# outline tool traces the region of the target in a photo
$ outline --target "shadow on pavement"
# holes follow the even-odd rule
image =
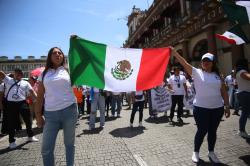
[[[101,127],[97,128],[95,128],[91,130],[83,130],[83,132],[75,136],[77,137],[81,137],[82,135],[91,134],[100,134],[103,130],[103,128]]]
[[[222,163],[214,163],[205,161],[201,159],[200,159],[198,163],[196,163],[196,166],[229,166],[229,165]]]
[[[170,125],[170,126],[175,127],[175,126],[179,127],[183,127],[182,126],[190,124],[191,123],[179,122],[172,121]]]
[[[147,129],[144,127],[126,127],[124,128],[119,128],[112,131],[109,133],[114,137],[120,137],[131,138],[143,133],[145,132],[143,130]]]
[[[145,120],[146,122],[151,123],[161,124],[162,123],[168,123],[169,122],[169,118],[166,116],[162,116],[160,117],[159,117],[155,118],[157,117],[151,118],[150,117]]]
[[[23,148],[23,146],[31,142],[24,142],[24,143],[17,145],[17,147],[13,149],[8,148],[8,147],[4,149],[0,149],[0,155],[5,154],[3,153],[7,153],[14,150],[28,150],[28,148]]]
[[[250,155],[246,155],[245,156],[241,156],[238,158],[242,160],[248,165],[250,165]]]
[[[23,129],[23,130],[16,132],[16,133],[15,137],[19,138],[23,137],[27,137],[27,134],[26,129]],[[34,134],[34,136],[39,134],[43,132],[43,129],[41,128],[33,128],[32,130]]]

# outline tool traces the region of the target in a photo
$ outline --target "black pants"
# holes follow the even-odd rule
[[[212,109],[208,109],[194,106],[193,112],[194,114],[194,118],[197,125],[197,131],[195,136],[194,145],[195,143],[194,150],[195,152],[199,152],[201,145],[206,134],[208,134],[207,138],[208,144],[208,150],[210,151],[214,151],[214,149],[216,141],[216,135],[217,129],[220,123],[222,117],[224,113],[224,109],[223,107]]]
[[[105,99],[105,106],[107,114],[108,115],[109,114],[109,110],[111,105],[111,101],[112,97],[111,96],[107,96]]]
[[[174,115],[174,111],[175,111],[176,104],[178,105],[177,116],[179,118],[181,118],[183,113],[183,99],[184,95],[173,95],[171,96],[172,102],[171,111],[170,115],[170,119],[173,119]]]
[[[10,143],[15,142],[15,137],[14,139],[15,134],[15,130],[18,126],[19,114],[21,115],[24,121],[26,126],[26,130],[29,138],[33,136],[32,125],[30,117],[30,112],[27,105],[25,101],[15,102],[7,101],[6,107],[6,111],[8,111],[7,117],[8,121],[8,127],[9,141]]]
[[[138,101],[133,104],[133,105],[130,121],[130,123],[133,123],[135,115],[135,114],[139,108],[139,122],[142,122],[143,117],[143,113],[144,101]]]
[[[2,112],[3,119],[2,120],[2,124],[1,133],[3,134],[7,134],[8,132],[8,124],[7,113],[6,109],[3,109]]]

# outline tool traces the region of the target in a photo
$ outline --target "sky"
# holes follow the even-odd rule
[[[6,56],[10,59],[12,59],[16,56],[20,56],[24,59],[30,56],[34,56],[38,58],[43,55],[47,55],[49,49],[55,46],[60,47],[67,56],[69,47],[69,39],[71,34],[75,34],[82,38],[93,41],[117,47],[122,47],[122,45],[128,36],[127,17],[131,12],[134,5],[143,10],[147,9],[152,4],[153,0],[0,0],[0,56]]]

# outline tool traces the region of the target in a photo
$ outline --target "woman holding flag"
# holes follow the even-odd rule
[[[215,62],[214,55],[210,53],[207,53],[202,56],[201,63],[201,69],[196,68],[188,63],[172,46],[172,54],[179,62],[184,68],[187,73],[192,76],[194,81],[194,85],[196,92],[195,98],[193,103],[194,107],[193,111],[196,124],[197,124],[197,131],[194,140],[194,151],[192,157],[192,162],[199,162],[199,151],[202,144],[204,138],[207,133],[208,135],[208,156],[211,161],[215,163],[221,163],[214,152],[214,149],[216,141],[216,133],[222,117],[224,113],[227,119],[230,115],[229,104],[229,100],[225,84],[220,76],[218,69]],[[225,104],[225,109],[223,108]]]
[[[71,85],[69,74],[65,67],[65,57],[61,49],[57,47],[52,47],[49,51],[47,58],[46,65],[45,69],[38,79],[38,94],[37,101],[35,106],[35,110],[37,122],[37,127],[44,127],[43,132],[42,153],[43,161],[44,165],[48,165],[51,166],[55,165],[54,155],[54,151],[56,139],[58,133],[61,128],[63,131],[64,137],[64,141],[66,153],[66,162],[67,166],[74,166],[75,140],[75,128],[78,116],[76,100]],[[43,118],[42,114],[42,108],[44,102],[45,103],[44,116]]]

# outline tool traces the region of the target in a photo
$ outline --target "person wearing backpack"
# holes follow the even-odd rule
[[[32,130],[32,125],[30,117],[30,112],[27,106],[26,100],[27,96],[27,94],[31,94],[35,99],[36,97],[36,93],[31,86],[29,82],[22,80],[23,74],[22,70],[20,69],[15,69],[14,72],[14,77],[12,78],[8,76],[2,71],[0,71],[0,78],[4,83],[6,88],[6,92],[7,92],[5,96],[6,100],[5,107],[7,114],[8,129],[9,139],[9,148],[12,149],[16,148],[17,146],[15,142],[15,133],[18,126],[19,118],[19,114],[21,115],[25,123],[28,136],[28,141],[30,141],[35,142],[39,140],[34,136],[34,134]]]

